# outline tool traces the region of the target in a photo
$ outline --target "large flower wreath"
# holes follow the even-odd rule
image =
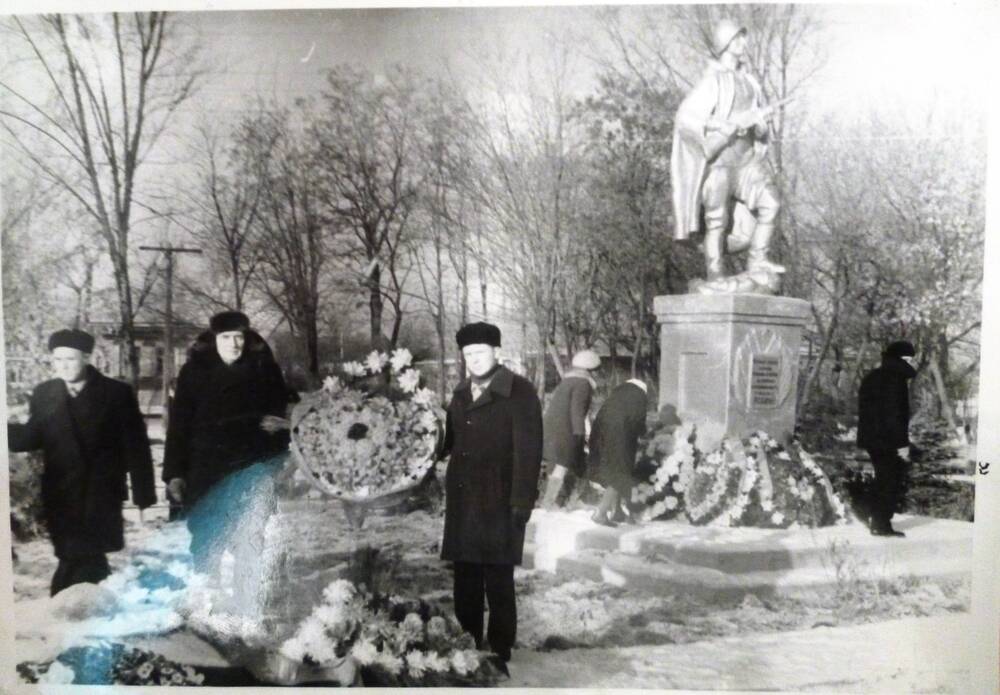
[[[294,458],[312,483],[331,496],[350,501],[366,500],[406,490],[419,483],[432,465],[439,432],[440,408],[434,392],[419,386],[420,374],[411,366],[412,358],[408,350],[398,349],[390,355],[373,351],[364,362],[351,362],[342,366],[343,377],[331,376],[325,380],[322,389],[307,396],[292,413],[292,450]]]
[[[828,478],[809,453],[795,441],[785,448],[761,430],[743,439],[726,439],[715,449],[706,453],[699,451],[693,429],[688,423],[675,428],[669,437],[652,438],[647,449],[647,456],[659,456],[659,462],[648,478],[637,486],[632,501],[644,505],[640,515],[644,519],[667,518],[683,512],[691,523],[698,525],[742,526],[768,528],[814,527],[848,523],[847,510]]]

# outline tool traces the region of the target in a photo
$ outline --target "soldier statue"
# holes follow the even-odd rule
[[[716,60],[711,61],[701,79],[683,100],[676,113],[671,163],[676,240],[688,240],[692,234],[704,233],[705,280],[692,282],[692,290],[703,293],[747,292],[773,294],[778,291],[784,267],[767,259],[780,204],[778,192],[766,156],[769,120],[780,103],[769,106],[762,105],[762,89],[745,64],[747,29],[723,19],[713,32],[713,50]],[[748,251],[746,271],[728,278],[723,270],[723,248],[731,252]]]

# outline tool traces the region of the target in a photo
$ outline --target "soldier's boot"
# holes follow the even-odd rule
[[[706,232],[704,240],[704,255],[706,267],[706,280],[710,282],[722,279],[724,276],[723,253],[723,234],[724,228],[711,223],[709,228]]]
[[[770,273],[779,274],[786,272],[786,267],[768,260],[767,255],[774,229],[773,223],[766,223],[758,222],[754,230],[748,254],[747,271],[765,271]]]

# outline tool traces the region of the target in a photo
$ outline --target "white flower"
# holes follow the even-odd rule
[[[764,512],[770,512],[775,508],[771,499],[766,499],[761,502],[761,507]]]
[[[419,405],[432,405],[436,399],[436,394],[431,390],[427,388],[418,388],[413,397],[413,402]]]
[[[39,683],[63,685],[64,684],[72,684],[75,676],[73,669],[58,661],[53,661],[47,671],[38,678]],[[142,666],[150,666],[149,673],[152,673],[152,665],[147,663]],[[147,678],[148,674],[142,677]]]
[[[426,668],[431,671],[441,673],[446,672],[450,666],[449,660],[441,656],[435,652],[430,652],[425,655],[424,662]]]
[[[456,650],[452,655],[451,660],[451,668],[458,674],[464,676],[475,670],[465,651]]]
[[[337,579],[329,584],[323,591],[324,600],[328,603],[334,605],[343,605],[350,601],[355,595],[356,591],[354,586],[349,580],[343,579]]]
[[[410,675],[416,678],[423,676],[427,669],[427,659],[423,653],[419,651],[414,650],[407,653],[405,657],[407,669]]]
[[[663,501],[664,505],[667,510],[673,510],[677,508],[679,503],[676,497],[671,496],[667,496]]]
[[[784,522],[784,515],[779,511],[775,511],[771,516],[771,520],[774,524],[779,525]]]
[[[403,659],[393,654],[390,651],[386,650],[379,653],[376,660],[378,664],[391,674],[393,675],[397,675],[403,670]]]
[[[333,627],[340,623],[345,617],[343,609],[345,603],[338,603],[334,605],[321,605],[315,608],[313,615],[327,627]]]
[[[342,389],[342,382],[335,376],[330,375],[323,380],[323,388],[326,392],[335,393]]]
[[[412,356],[408,349],[404,348],[399,348],[394,350],[390,359],[393,372],[397,373],[401,371],[412,364]]]
[[[301,662],[304,658],[306,653],[305,648],[301,640],[297,636],[286,640],[281,646],[279,650],[281,654],[294,661]]]
[[[434,616],[429,621],[427,626],[428,634],[433,637],[443,636],[447,634],[447,622],[440,616]]]
[[[378,351],[374,351],[368,355],[365,361],[365,366],[370,373],[375,374],[381,372],[389,361],[388,356],[384,353]]]
[[[399,376],[399,384],[403,391],[407,393],[414,393],[419,386],[420,374],[416,369],[410,369]]]
[[[355,361],[343,363],[342,369],[347,375],[355,377],[364,376],[367,372],[366,368],[362,363]]]
[[[354,644],[351,650],[351,656],[357,660],[359,664],[363,666],[372,664],[379,659],[379,652],[373,643],[366,639],[358,641]]]

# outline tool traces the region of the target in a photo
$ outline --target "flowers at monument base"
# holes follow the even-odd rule
[[[351,362],[341,365],[342,378],[330,376],[323,381],[323,388],[303,399],[292,415],[292,451],[297,462],[312,483],[334,497],[355,500],[369,499],[411,487],[421,480],[433,464],[432,458],[437,443],[442,411],[435,393],[420,386],[420,373],[411,367],[412,355],[402,347],[390,353],[373,352],[362,362]]]
[[[814,527],[847,523],[848,517],[844,503],[834,491],[830,481],[808,452],[795,441],[785,448],[764,432],[757,432],[741,440],[726,439],[719,448],[702,457],[693,468],[691,484],[685,489],[686,513],[691,523],[769,528]]]
[[[375,595],[345,579],[337,579],[323,591],[323,600],[299,625],[294,634],[281,645],[280,652],[284,657],[312,666],[323,666],[351,658],[358,664],[365,685],[398,686],[487,685],[495,681],[498,674],[476,649],[471,637],[455,621],[436,613],[425,601]]]
[[[756,432],[743,439],[726,439],[715,449],[705,452],[698,449],[695,428],[688,422],[673,428],[656,427],[642,452],[637,467],[639,482],[633,490],[632,503],[642,507],[636,514],[643,520],[675,518],[683,513],[691,523],[698,525],[744,526],[768,528],[811,527],[847,523],[847,509],[828,478],[809,453],[795,441],[785,448],[764,432]]]
[[[684,512],[684,489],[692,474],[695,461],[694,428],[689,422],[675,428],[656,425],[641,452],[637,464],[637,471],[641,481],[633,488],[632,503],[643,507],[637,514],[641,520],[673,518]]]

